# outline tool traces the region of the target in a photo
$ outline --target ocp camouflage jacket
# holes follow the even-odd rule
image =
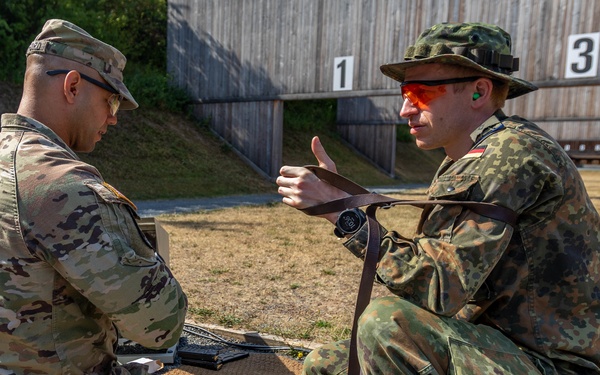
[[[176,344],[183,328],[187,305],[186,297],[177,281],[146,239],[135,222],[135,212],[129,201],[107,185],[94,167],[81,161],[50,129],[35,120],[12,114],[4,114],[0,134],[0,285],[0,374],[51,373],[55,374],[110,373],[116,365],[115,348],[118,330],[122,336],[150,348],[168,347]]]

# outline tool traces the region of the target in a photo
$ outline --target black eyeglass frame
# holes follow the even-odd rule
[[[117,90],[110,86],[93,78],[86,75],[80,72],[78,72],[83,79],[93,84],[121,97],[120,93]],[[46,71],[46,74],[50,76],[54,76],[60,74],[66,74],[70,72],[72,70],[60,69],[58,70],[52,70]]]

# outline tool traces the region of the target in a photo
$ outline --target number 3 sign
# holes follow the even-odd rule
[[[600,36],[600,32],[596,33],[591,33],[570,35],[568,39],[568,52],[566,64],[565,78],[577,78],[596,77],[598,74],[598,67]]]

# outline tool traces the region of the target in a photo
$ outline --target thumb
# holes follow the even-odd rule
[[[333,161],[329,156],[322,145],[318,136],[312,138],[311,147],[312,151],[316,158],[318,162],[320,167],[337,173],[336,165]]]

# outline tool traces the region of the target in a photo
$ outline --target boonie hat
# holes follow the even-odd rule
[[[58,19],[50,19],[45,24],[40,33],[29,46],[26,55],[35,54],[50,54],[81,63],[96,70],[106,81],[112,87],[124,98],[121,103],[120,109],[131,110],[139,106],[123,82],[123,70],[126,64],[126,58],[119,50],[93,37],[84,30],[70,22]]]
[[[385,64],[380,67],[383,74],[400,82],[404,81],[406,69],[418,65],[430,63],[438,63],[459,65],[479,71],[488,77],[509,83],[508,100],[538,89],[534,84],[512,76],[512,73],[519,70],[519,59],[511,56],[511,37],[507,32],[497,26],[483,23],[442,23],[433,26],[422,33],[417,39],[414,45],[408,47],[404,55],[404,62]]]

